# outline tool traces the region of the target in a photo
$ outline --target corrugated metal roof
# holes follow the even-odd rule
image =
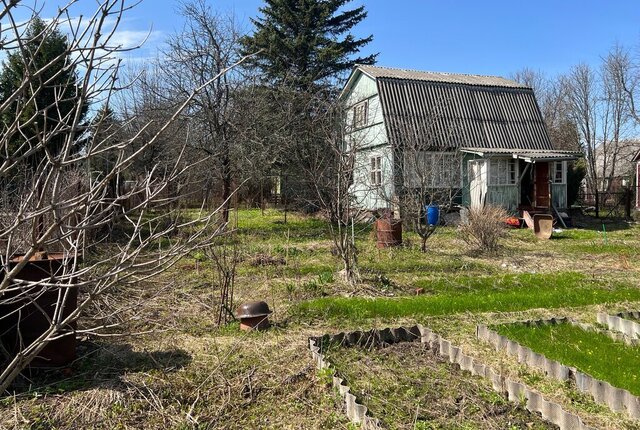
[[[465,148],[459,148],[464,152],[473,153],[484,157],[501,156],[509,155],[514,158],[522,159],[528,162],[537,161],[545,161],[574,160],[580,157],[582,153],[575,151],[549,150],[537,150],[515,149],[498,148],[488,149],[463,147]]]
[[[396,144],[415,139],[435,147],[457,148],[462,147],[520,149],[553,149],[532,89],[500,77],[493,77],[410,71],[369,66],[357,66],[363,71],[376,79],[389,140]]]
[[[446,73],[442,72],[419,71],[413,70],[365,65],[359,65],[356,67],[373,78],[387,78],[435,82],[456,83],[460,84],[484,86],[497,86],[515,88],[529,88],[529,87],[512,80],[497,76]]]

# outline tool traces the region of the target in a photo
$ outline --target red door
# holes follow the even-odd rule
[[[535,163],[535,206],[549,208],[549,163],[541,162],[543,163]]]

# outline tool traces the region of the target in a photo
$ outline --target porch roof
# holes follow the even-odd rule
[[[478,155],[485,158],[511,156],[512,158],[524,160],[525,162],[532,163],[539,161],[556,161],[575,160],[581,157],[581,153],[574,151],[552,150],[538,150],[518,149],[496,148],[487,149],[464,147],[459,150],[468,153]]]

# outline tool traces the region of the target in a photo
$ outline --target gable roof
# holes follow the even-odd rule
[[[432,147],[455,148],[460,147],[547,150],[553,149],[532,89],[517,82],[500,77],[429,72],[360,65],[355,67],[354,72],[360,71],[376,80],[388,135],[391,143],[398,144],[414,139],[429,143]]]

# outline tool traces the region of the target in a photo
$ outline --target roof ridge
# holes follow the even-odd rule
[[[498,75],[488,75],[468,73],[450,72],[445,72],[430,70],[422,70],[407,68],[394,67],[373,65],[359,64],[355,64],[355,67],[371,67],[381,69],[386,69],[398,71],[418,73],[436,74],[449,75],[475,76],[480,77],[491,77],[504,79],[509,80],[516,82],[515,80]]]
[[[419,70],[379,66],[356,64],[353,71],[358,70],[364,73],[375,79],[388,79],[411,80],[430,82],[438,82],[467,85],[509,88],[515,88],[532,90],[531,87],[511,79],[500,76],[447,72],[421,71]]]

